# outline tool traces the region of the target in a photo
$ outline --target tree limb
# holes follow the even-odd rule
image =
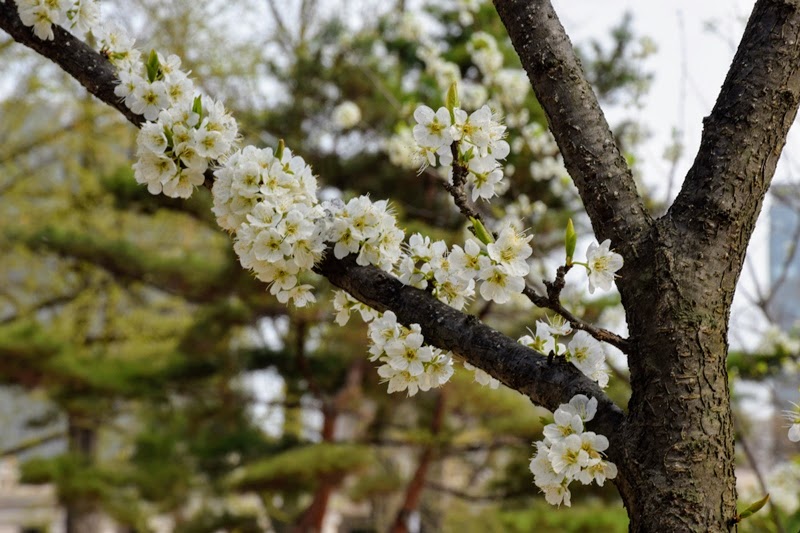
[[[109,61],[88,45],[58,25],[53,25],[54,40],[42,40],[35,36],[31,28],[24,25],[19,17],[15,2],[0,2],[0,27],[4,30],[15,40],[53,61],[85,87],[88,92],[119,111],[135,126],[140,127],[145,121],[144,117],[133,112],[125,106],[122,100],[113,93],[117,83],[116,71]]]
[[[595,424],[596,431],[611,437],[613,431],[622,423],[623,413],[602,391],[598,386],[571,364],[559,359],[549,364],[545,356],[516,342],[512,339],[483,324],[474,317],[456,310],[432,297],[429,293],[403,284],[398,279],[375,267],[362,267],[356,264],[353,254],[338,261],[331,252],[314,269],[335,285],[345,290],[358,300],[381,312],[391,310],[397,315],[398,321],[405,324],[419,323],[427,343],[451,351],[500,380],[505,385],[526,395],[537,404],[553,410],[576,394],[584,394],[598,399],[598,416],[589,425]]]
[[[598,413],[588,426],[615,441],[624,418],[622,410],[592,381],[571,364],[560,360],[548,363],[546,357],[481,323],[476,318],[458,311],[439,301],[426,292],[402,284],[399,280],[376,268],[359,266],[352,255],[339,261],[329,252],[314,270],[361,301],[380,311],[392,310],[403,324],[419,323],[427,343],[452,351],[477,367],[489,373],[509,387],[524,394],[537,404],[553,410],[577,394],[584,394],[598,399]],[[8,32],[17,40],[56,62],[98,98],[119,110],[135,125],[140,126],[144,120],[129,111],[113,92],[116,81],[112,65],[102,56],[61,28],[54,27],[55,41],[41,41],[20,22],[15,7],[7,3],[0,3],[0,27]]]
[[[611,133],[603,112],[574,52],[570,41],[549,0],[495,0],[495,6],[528,75],[537,98],[543,109],[568,171],[578,190],[599,241],[611,239],[616,250],[627,260],[636,255],[636,239],[646,233],[652,222],[637,191],[632,174]]]
[[[729,251],[742,249],[740,242],[748,240],[770,183],[789,128],[794,121],[800,99],[800,2],[785,0],[759,0],[755,6],[715,106],[710,115],[703,120],[704,129],[698,154],[678,196],[666,216],[687,227],[687,234],[696,238],[684,239],[686,245],[705,253],[711,248],[726,259]],[[741,254],[730,254],[732,260],[720,260],[720,269],[744,255],[743,249]]]

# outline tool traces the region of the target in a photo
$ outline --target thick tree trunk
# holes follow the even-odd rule
[[[727,342],[727,319],[730,303],[719,296],[719,283],[701,278],[696,285],[707,287],[699,293],[675,284],[674,280],[686,277],[705,278],[707,274],[697,270],[694,262],[675,259],[675,246],[659,245],[652,250],[656,270],[643,273],[642,277],[653,277],[645,284],[651,288],[629,303],[628,314],[635,350],[628,359],[631,372],[632,394],[622,440],[624,444],[624,483],[618,484],[631,519],[630,530],[638,532],[685,531],[712,532],[729,531],[736,511],[733,428],[726,368]],[[672,239],[662,232],[661,239]]]
[[[633,182],[561,24],[548,0],[495,0],[495,4],[527,72],[599,239],[610,238],[626,261],[618,283],[630,330],[628,351],[632,391],[628,413],[619,435],[611,436],[612,446],[620,448],[618,486],[631,519],[631,532],[722,532],[735,528],[736,502],[734,467],[734,436],[726,369],[728,317],[746,248],[800,98],[800,7],[796,0],[758,0],[713,112],[705,120],[700,151],[676,201],[666,215],[655,221],[644,211]]]

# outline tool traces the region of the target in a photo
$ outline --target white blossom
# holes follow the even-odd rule
[[[623,265],[623,260],[622,256],[610,250],[611,240],[607,239],[599,245],[595,242],[591,243],[588,248],[586,253],[589,272],[589,292],[594,294],[594,290],[599,287],[604,290],[609,290],[614,282],[615,274]]]
[[[487,386],[492,389],[496,389],[499,388],[500,382],[489,374],[481,369],[478,368],[465,361],[463,364],[464,368],[468,370],[473,371],[474,375],[474,381],[484,386]]]
[[[790,422],[788,433],[788,439],[793,442],[800,442],[800,406],[793,404],[794,409],[785,411],[783,413],[784,417]]]
[[[601,344],[589,334],[584,331],[577,331],[568,345],[567,355],[567,359],[591,379],[598,382],[599,385],[604,388],[608,383],[609,377],[605,369],[605,354]]]
[[[332,119],[337,128],[344,130],[349,129],[357,125],[361,120],[361,111],[357,104],[351,101],[344,101],[335,107],[332,113]]]
[[[420,146],[428,148],[435,151],[442,146],[449,145],[453,139],[450,126],[451,126],[450,114],[446,108],[442,107],[435,112],[428,106],[422,105],[417,108],[414,113],[414,117],[418,124],[413,129],[413,134],[415,139]],[[430,164],[435,164],[435,161],[429,160]]]
[[[585,485],[596,481],[601,487],[607,479],[613,479],[617,474],[616,465],[604,458],[603,452],[608,449],[609,443],[606,437],[590,431],[584,431],[584,423],[593,419],[597,409],[597,400],[583,395],[575,395],[568,404],[561,404],[554,414],[554,423],[544,426],[544,441],[536,443],[537,451],[530,463],[530,469],[534,476],[534,482],[545,494],[546,501],[553,505],[570,505],[569,483],[576,479]]]

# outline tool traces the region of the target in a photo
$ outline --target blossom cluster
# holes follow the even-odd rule
[[[406,390],[409,396],[413,396],[420,390],[424,391],[439,387],[448,381],[454,372],[452,354],[424,344],[424,339],[419,324],[411,324],[410,329],[398,323],[394,312],[387,311],[370,323],[368,328],[371,345],[369,351],[371,355],[370,360],[383,363],[378,369],[378,373],[383,380],[388,382],[388,393]]]
[[[20,18],[24,25],[31,27],[37,37],[43,40],[54,40],[53,25],[59,25],[75,29],[80,32],[87,32],[98,24],[99,18],[99,7],[96,0],[15,0]]]
[[[361,196],[352,199],[342,207],[335,204],[331,205],[333,219],[326,239],[334,243],[334,256],[340,259],[352,253],[357,254],[356,261],[360,266],[374,265],[389,272],[402,255],[401,247],[405,234],[396,224],[396,220],[387,201],[383,200],[372,202],[368,196]]]
[[[508,302],[513,295],[521,293],[525,286],[525,279],[530,269],[527,260],[533,252],[529,243],[532,237],[518,232],[510,225],[502,229],[497,239],[485,246],[476,240],[468,239],[463,246],[455,245],[449,250],[443,241],[431,242],[430,238],[417,234],[410,236],[408,250],[397,267],[399,279],[406,284],[425,289],[432,283],[432,293],[440,300],[457,309],[462,309],[475,293],[476,282],[480,282],[479,292],[485,300],[502,304]]]
[[[138,134],[137,151],[138,161],[133,165],[136,182],[147,185],[149,192],[156,194],[161,192],[170,197],[188,198],[196,186],[202,185],[210,163],[219,159],[230,151],[239,131],[236,122],[220,102],[205,96],[195,96],[194,85],[186,72],[180,70],[180,59],[173,54],[165,58],[160,54],[152,52],[147,62],[130,60],[136,55],[129,55],[125,61],[117,61],[119,83],[114,91],[133,112],[143,115],[148,122],[143,125]]]
[[[420,390],[424,391],[441,386],[448,381],[454,372],[453,363],[453,354],[425,344],[419,324],[412,324],[410,328],[406,328],[397,322],[396,316],[391,310],[382,314],[375,310],[356,300],[344,291],[336,291],[333,304],[337,314],[335,319],[338,324],[343,326],[348,322],[350,314],[355,310],[359,313],[363,321],[369,324],[368,333],[371,343],[369,351],[371,355],[370,360],[383,363],[378,369],[378,374],[389,383],[388,393],[406,391],[409,396],[413,396]],[[498,380],[482,370],[464,361],[462,367],[474,373],[474,380],[481,385],[496,389],[501,385]]]
[[[424,163],[435,166],[438,161],[441,166],[448,167],[453,163],[453,154],[452,143],[457,143],[456,154],[459,164],[464,164],[468,168],[467,182],[472,186],[472,200],[476,202],[477,198],[489,199],[496,195],[498,186],[503,176],[503,171],[498,161],[506,158],[511,150],[504,138],[506,127],[501,124],[487,104],[468,115],[466,111],[456,107],[451,111],[442,106],[436,111],[425,105],[421,105],[414,111],[414,117],[417,123],[413,129],[413,135]]]
[[[563,356],[589,378],[597,382],[600,387],[607,387],[609,377],[605,364],[606,357],[602,345],[588,333],[584,331],[576,331],[567,345],[559,342],[559,338],[571,334],[572,330],[570,324],[559,317],[553,317],[549,323],[540,320],[536,322],[535,331],[518,339],[519,343],[545,354],[551,353],[556,356]]]
[[[571,494],[568,487],[573,480],[577,480],[586,485],[596,481],[601,487],[606,480],[616,478],[617,468],[614,463],[604,459],[603,453],[609,446],[608,440],[605,436],[584,430],[585,424],[594,418],[597,410],[597,400],[580,394],[574,396],[568,404],[561,404],[554,414],[554,422],[544,427],[544,439],[536,444],[537,450],[530,463],[530,469],[534,476],[534,483],[544,492],[547,502],[553,505],[563,504],[567,506],[571,505]]]
[[[346,204],[338,200],[319,203],[317,196],[317,183],[311,169],[303,159],[281,145],[277,151],[249,146],[230,155],[223,166],[214,172],[216,178],[212,191],[214,202],[213,211],[220,226],[235,235],[234,249],[244,267],[253,270],[259,279],[271,284],[270,291],[283,303],[290,300],[298,307],[315,300],[309,284],[300,284],[298,277],[311,271],[331,242],[335,257],[341,259],[352,253],[360,266],[373,265],[390,271],[401,256],[401,244],[406,234],[398,227],[386,201],[372,202],[367,196],[355,197]]]
[[[204,175],[210,163],[219,159],[230,151],[238,133],[236,121],[226,112],[222,103],[205,96],[198,96],[187,72],[180,70],[181,62],[177,55],[163,56],[153,50],[145,60],[140,51],[134,48],[134,40],[114,25],[102,26],[99,20],[99,8],[94,0],[18,0],[16,5],[23,24],[33,27],[34,34],[43,39],[54,39],[52,24],[65,24],[79,31],[92,31],[98,38],[101,51],[116,67],[119,81],[114,92],[132,112],[143,116],[148,122],[140,129],[137,145],[138,161],[133,165],[136,182],[147,185],[150,193],[185,198],[190,197],[195,187],[204,183]]]
[[[271,284],[270,291],[283,304],[291,299],[299,308],[314,300],[311,285],[299,283],[300,272],[311,270],[325,250],[324,235],[324,208],[318,203],[316,195],[316,181],[309,167],[301,157],[293,155],[287,147],[277,154],[270,148],[262,149],[248,146],[231,155],[223,167],[215,171],[215,182],[212,190],[214,202],[213,210],[221,227],[235,233],[234,249],[243,267],[252,270],[258,279]]]

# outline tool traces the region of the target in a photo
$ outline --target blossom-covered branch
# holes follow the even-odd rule
[[[419,323],[426,342],[462,356],[470,363],[496,377],[505,385],[526,395],[539,405],[554,410],[577,394],[583,394],[598,399],[598,413],[590,427],[614,440],[613,432],[620,429],[624,416],[622,412],[597,385],[573,366],[559,358],[549,363],[546,357],[481,323],[474,317],[456,310],[432,297],[426,291],[403,285],[398,279],[372,266],[360,267],[351,255],[339,261],[330,253],[314,268],[335,285],[345,290],[362,302],[379,311],[392,310],[401,323]]]
[[[322,237],[309,221],[325,224],[324,208],[309,196],[316,184],[303,161],[282,148],[276,153],[250,147],[229,157],[227,167],[216,172],[223,183],[223,193],[215,193],[215,214],[225,229],[238,231],[237,250],[245,266],[255,270],[259,278],[272,284],[271,292],[283,301],[292,298],[298,306],[312,298],[305,285],[297,285],[297,268],[314,266],[315,271],[378,311],[392,310],[403,325],[419,324],[426,343],[452,352],[551,410],[579,393],[598,399],[598,413],[593,424],[596,430],[614,436],[623,420],[622,411],[589,379],[575,367],[562,361],[548,362],[546,358],[433,297],[430,293],[409,286],[375,266],[388,266],[378,249],[396,250],[396,231],[388,227],[372,245],[367,235],[358,235],[354,250],[343,239],[345,234],[352,236],[357,219],[365,215],[357,198],[348,216],[349,206],[326,206],[347,221],[336,242],[343,252],[329,249],[326,255],[319,246]],[[0,4],[0,26],[20,42],[55,61],[76,78],[95,96],[120,111],[136,126],[148,125],[140,134],[139,173],[150,190],[180,196],[195,181],[169,183],[168,176],[157,175],[161,169],[179,181],[184,173],[194,175],[194,168],[213,164],[199,161],[208,154],[198,154],[197,142],[209,149],[209,154],[217,153],[219,138],[211,135],[222,130],[221,138],[226,144],[227,117],[216,103],[202,99],[187,107],[180,103],[155,115],[155,100],[170,101],[154,86],[175,64],[172,59],[152,54],[146,63],[147,76],[140,81],[120,84],[109,60],[57,26],[53,26],[53,40],[40,40],[20,19],[14,7],[5,3]],[[285,180],[285,175],[306,177],[294,183],[299,189],[282,199],[279,194],[268,200],[307,212],[308,217],[293,220],[291,212],[280,217],[284,226],[291,224],[294,240],[271,243],[262,239],[264,233],[248,237],[245,222],[257,230],[269,227],[272,207],[256,186],[254,196],[233,198],[225,190],[234,180],[239,188],[246,186],[250,163],[256,163],[256,180]],[[507,241],[513,248],[528,246],[512,232],[505,239],[501,236],[491,258],[482,256],[486,278],[480,293],[499,302],[508,296],[496,277],[504,273],[501,243]],[[478,194],[491,196],[496,163],[486,154],[472,160]],[[239,213],[241,199],[251,198],[250,208],[262,205],[255,218]],[[472,117],[473,123],[493,125],[483,110]],[[130,110],[131,105],[160,122],[158,127]],[[174,158],[175,167],[158,169],[168,158]],[[286,181],[260,185],[280,188]],[[132,76],[131,65],[125,64],[126,76]],[[338,232],[336,222],[325,233]],[[264,165],[266,175],[262,175],[257,163]],[[377,203],[367,209],[385,209]],[[501,153],[507,153],[507,145],[502,145]],[[203,126],[210,120],[216,127]],[[180,128],[182,139],[174,135]]]
[[[19,16],[14,1],[0,2],[0,27],[15,40],[54,62],[84,86],[88,92],[117,110],[133,124],[139,128],[145,121],[144,117],[131,111],[114,93],[117,82],[117,71],[108,60],[87,44],[63,28],[57,25],[52,26],[53,39],[41,39],[35,35],[31,28],[25,25]]]

